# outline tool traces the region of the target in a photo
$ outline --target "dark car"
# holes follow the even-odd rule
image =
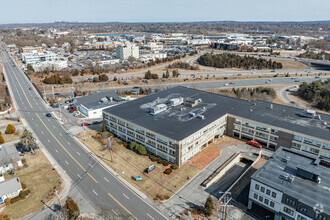
[[[32,90],[32,87],[29,87],[29,90]]]
[[[46,117],[51,117],[51,115],[52,114],[48,113],[47,112]]]
[[[93,121],[92,124],[99,124],[103,121]]]

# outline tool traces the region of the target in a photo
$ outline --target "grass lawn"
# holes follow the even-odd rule
[[[23,131],[21,130],[16,132],[18,133],[16,134],[2,134],[3,137],[5,142],[6,143],[14,141],[19,140],[21,136],[23,133]]]
[[[60,190],[61,179],[57,172],[53,170],[51,165],[41,150],[37,149],[34,155],[30,154],[27,156],[27,160],[28,167],[20,169],[16,171],[16,176],[18,176],[23,184],[25,184],[27,188],[31,192],[27,199],[18,202],[7,206],[1,214],[5,215],[7,214],[13,219],[19,219],[27,215],[37,211],[41,209],[43,205],[42,200],[46,202],[51,199],[50,192],[56,187]],[[13,178],[15,175],[5,175],[6,179]]]
[[[152,199],[156,199],[156,195],[161,196],[169,197],[178,190],[193,177],[200,172],[200,169],[194,167],[188,163],[178,169],[173,171],[170,175],[165,175],[163,173],[167,167],[152,161],[146,156],[141,156],[119,144],[118,139],[112,137],[113,159],[112,163],[110,159],[110,153],[108,149],[102,151],[100,142],[94,138],[95,134],[95,131],[88,131],[86,134],[86,140],[83,140],[83,133],[78,135],[79,139],[107,164],[130,183]],[[155,165],[156,169],[150,174],[145,174],[144,170],[151,165]],[[142,176],[142,181],[136,181],[132,178],[137,176]]]

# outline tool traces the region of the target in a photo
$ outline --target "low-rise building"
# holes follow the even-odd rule
[[[10,170],[18,168],[23,166],[20,155],[15,146],[5,144],[7,145],[0,145],[0,176]]]
[[[43,51],[45,52],[31,53],[33,52],[25,53],[21,53],[22,62],[26,63],[27,64],[34,64],[38,62],[51,61],[55,61],[59,59],[58,55],[52,52],[48,51]]]
[[[178,86],[126,103],[103,110],[104,121],[108,130],[128,142],[134,141],[144,145],[148,151],[180,166],[207,146],[220,136],[225,134],[241,139],[258,141],[266,148],[276,149],[282,146],[293,148],[324,158],[330,158],[330,147],[329,128],[325,125],[330,123],[330,116],[326,114],[320,114],[320,119],[315,119],[299,116],[302,110],[297,108],[261,101],[248,101],[220,95],[185,87]],[[171,106],[171,100],[176,98],[184,101],[176,106]]]
[[[5,199],[10,198],[8,199],[18,196],[20,192],[22,189],[21,183],[19,179],[20,178],[14,177],[16,178],[13,178],[3,182],[0,182],[0,207],[2,207],[4,205],[5,201]]]
[[[33,68],[35,72],[42,72],[46,70],[47,69],[51,71],[58,71],[64,69],[68,67],[67,61],[61,60],[57,60],[59,61],[51,61],[39,62],[32,65]]]
[[[270,211],[275,215],[273,219],[290,220],[294,219],[297,220],[330,220],[330,161],[313,156],[291,149],[280,147],[270,158],[266,164],[252,175],[249,194],[249,208],[255,208],[260,211],[260,207]]]

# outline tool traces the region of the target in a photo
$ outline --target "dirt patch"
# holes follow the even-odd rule
[[[3,138],[4,138],[5,142],[6,143],[14,141],[20,140],[20,138],[23,133],[23,132],[21,129],[20,131],[16,131],[15,134],[2,134]]]
[[[60,190],[61,179],[57,172],[53,168],[41,150],[37,149],[34,155],[30,154],[27,156],[27,160],[28,167],[20,169],[16,171],[16,175],[9,175],[6,179],[15,177],[15,176],[19,177],[22,183],[30,190],[30,196],[26,199],[10,205],[5,208],[2,214],[8,214],[13,219],[19,219],[27,215],[40,210],[43,206],[42,200],[45,202],[49,201],[53,196],[51,192],[55,189]]]
[[[209,147],[197,155],[195,156],[191,159],[192,165],[193,166],[201,170],[203,169],[215,159],[220,155],[220,150],[213,147]]]
[[[83,133],[79,134],[78,138],[99,157],[108,165],[129,182],[138,189],[145,194],[151,199],[159,200],[167,199],[170,197],[187,183],[201,171],[201,167],[208,165],[204,162],[198,169],[191,160],[189,161],[178,169],[173,171],[170,175],[165,175],[164,172],[168,166],[164,166],[156,162],[152,162],[148,157],[139,155],[120,144],[120,140],[116,138],[111,139],[113,151],[113,162],[111,162],[110,153],[108,149],[104,150],[100,142],[93,137],[97,134],[93,131],[86,131],[86,139],[84,140]],[[155,165],[156,169],[150,174],[147,174],[143,171],[151,165]],[[142,176],[142,181],[135,181],[133,177]],[[215,149],[210,151],[216,151],[219,155],[219,150]],[[205,150],[200,153],[201,154],[209,151]],[[212,162],[209,159],[208,162]]]

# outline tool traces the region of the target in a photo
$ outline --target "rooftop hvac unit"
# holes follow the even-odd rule
[[[286,174],[281,174],[279,178],[284,180],[287,181],[289,177],[289,174],[285,173]]]
[[[295,177],[293,175],[289,175],[287,181],[291,183],[293,182]]]
[[[205,119],[205,116],[203,115],[198,115],[197,118],[201,119]]]
[[[195,113],[193,112],[191,112],[187,114],[190,116],[193,117],[195,116]]]
[[[289,162],[290,158],[290,156],[286,156],[282,158],[281,161],[287,163]]]
[[[270,107],[270,109],[273,109],[273,104],[271,104]]]

